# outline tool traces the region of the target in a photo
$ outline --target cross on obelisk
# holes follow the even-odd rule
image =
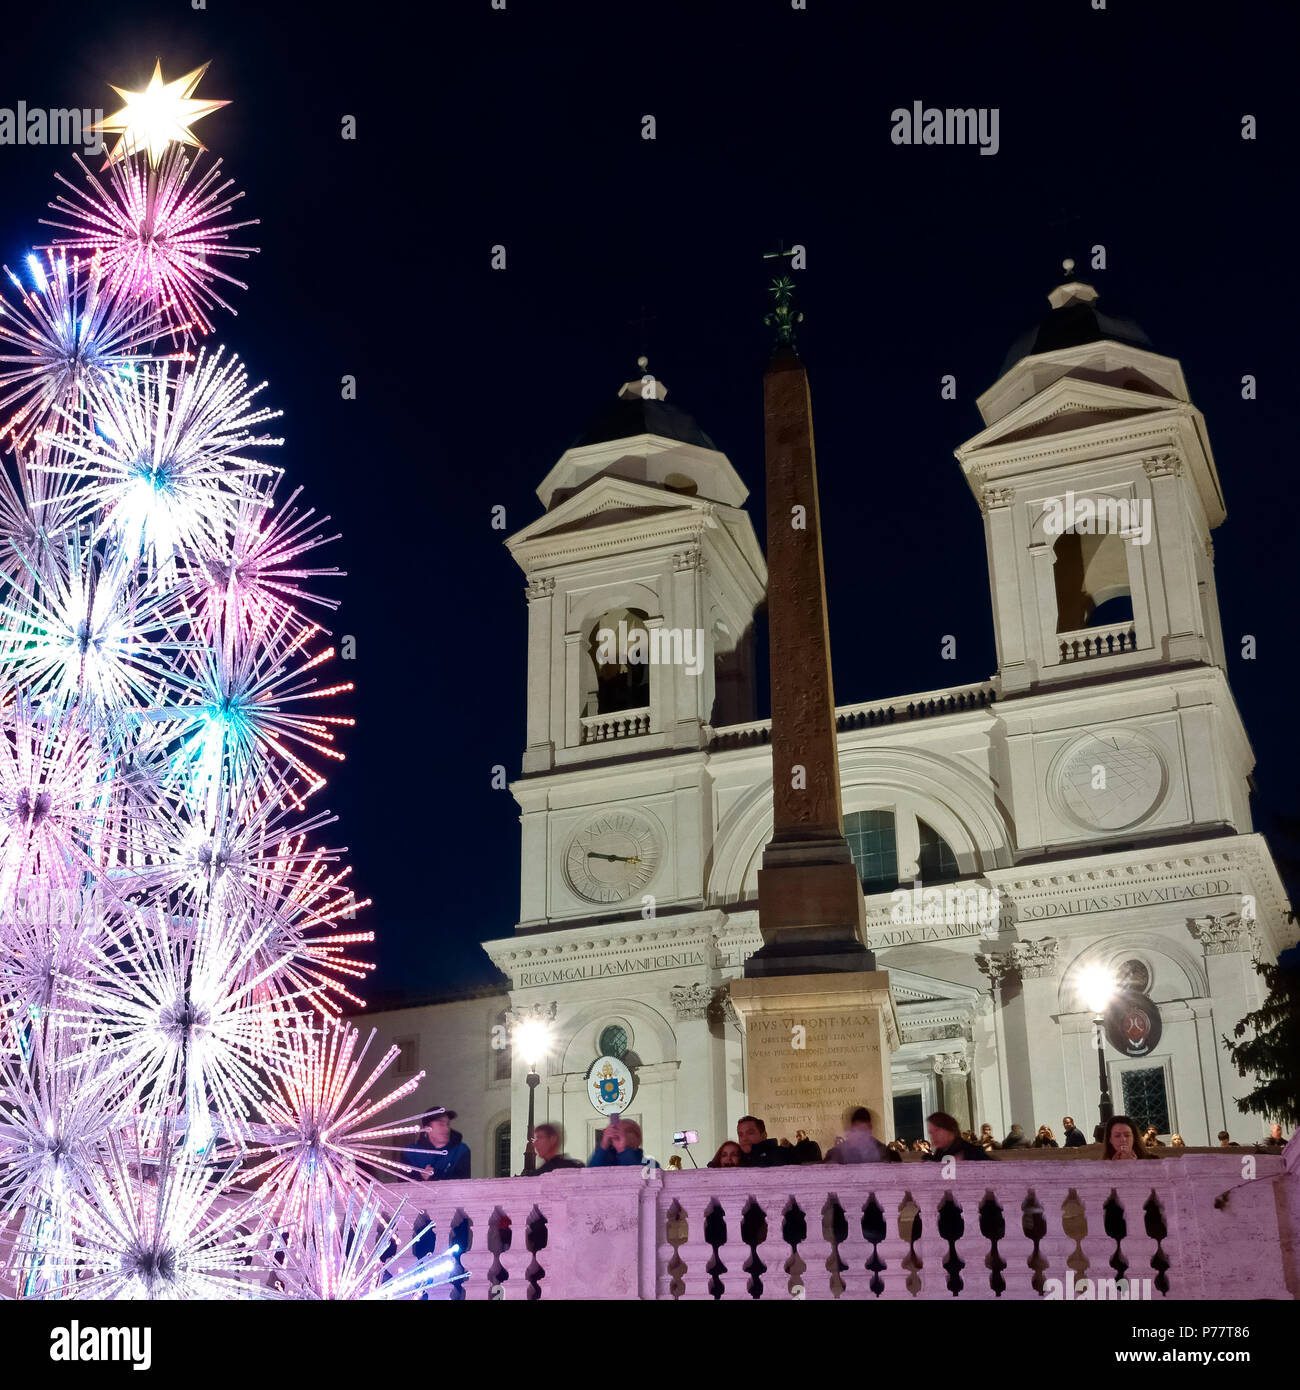
[[[773,280],[769,290],[776,302],[774,309],[764,317],[764,324],[776,328],[777,344],[793,346],[795,325],[803,320],[803,314],[792,309],[790,301],[796,287],[795,282],[785,274]],[[765,260],[793,257],[796,251],[792,248],[787,250],[782,239],[778,244],[778,250],[762,253]]]

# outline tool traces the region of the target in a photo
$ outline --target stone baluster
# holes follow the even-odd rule
[[[1128,1165],[1107,1164],[1108,1177],[1113,1179],[1103,1194],[1100,1189],[1090,1205],[1108,1200],[1111,1190],[1123,1212],[1124,1234],[1120,1240],[1120,1255],[1125,1265],[1124,1278],[1133,1281],[1153,1279],[1156,1273],[1150,1262],[1156,1251],[1156,1241],[1147,1234],[1144,1205],[1150,1195],[1154,1180],[1153,1173],[1159,1171],[1154,1164]],[[1094,1265],[1090,1273],[1094,1279],[1119,1278],[1118,1272],[1110,1263],[1115,1254],[1115,1239],[1102,1231],[1103,1221],[1097,1221],[1095,1231],[1091,1223],[1087,1246]],[[1112,1213],[1111,1222],[1114,1227],[1116,1214]],[[1115,1177],[1118,1168],[1122,1176]]]
[[[717,1274],[722,1286],[721,1299],[727,1301],[749,1299],[748,1280],[744,1267],[751,1254],[742,1237],[742,1213],[747,1197],[745,1189],[732,1182],[716,1189],[715,1198],[722,1210],[721,1219],[725,1225],[725,1242],[718,1248],[717,1256],[726,1271]]]
[[[803,1239],[787,1254],[791,1297],[823,1301],[832,1299],[831,1276],[827,1263],[832,1253],[832,1244],[824,1231],[823,1212],[825,1201],[825,1184],[819,1182],[810,1184],[793,1194],[801,1217],[791,1209],[786,1215],[786,1231],[790,1235],[801,1220]],[[821,1178],[821,1169],[815,1166],[811,1171]]]
[[[887,1180],[869,1185],[866,1191],[860,1192],[854,1204],[856,1213],[854,1231],[861,1241],[863,1212],[873,1197],[884,1213],[885,1236],[876,1247],[877,1258],[885,1267],[875,1273],[883,1287],[879,1295],[881,1299],[910,1300],[913,1296],[907,1286],[909,1272],[904,1266],[909,1253],[909,1244],[900,1232],[900,1210],[909,1185],[898,1177],[914,1165],[892,1165],[886,1169],[872,1171],[887,1174]],[[864,1262],[870,1259],[870,1243],[862,1259],[854,1262],[855,1270],[860,1270],[859,1278],[865,1277],[870,1291],[871,1272],[863,1268]],[[865,1297],[865,1292],[854,1295]]]
[[[517,1188],[511,1193],[499,1193],[489,1217],[489,1249],[495,1246],[496,1262],[490,1269],[507,1276],[501,1280],[504,1288],[503,1297],[508,1300],[526,1300],[528,1288],[527,1271],[532,1257],[526,1246],[526,1228],[531,1204]]]
[[[789,1300],[783,1266],[789,1252],[782,1237],[782,1218],[786,1195],[781,1190],[764,1186],[746,1205],[745,1226],[741,1237],[752,1247],[748,1261],[749,1287],[750,1296],[774,1300]]]
[[[710,1300],[708,1266],[712,1251],[705,1238],[706,1213],[713,1198],[710,1182],[696,1180],[696,1175],[683,1173],[666,1175],[663,1191],[659,1198],[660,1222],[664,1220],[663,1214],[676,1202],[685,1220],[687,1240],[677,1248],[677,1256],[686,1266],[680,1277],[685,1289],[678,1297],[691,1300]],[[659,1264],[661,1284],[668,1251],[662,1250]]]
[[[1003,1211],[1006,1233],[999,1245],[999,1254],[1007,1262],[1002,1274],[1006,1287],[1001,1300],[1032,1298],[1036,1296],[1033,1286],[1034,1271],[1030,1263],[1034,1249],[1034,1241],[1025,1232],[1025,1201],[1030,1198],[1030,1188],[1014,1177],[1016,1164],[1010,1162],[998,1165],[994,1173],[993,1194]]]
[[[464,1200],[449,1204],[439,1202],[435,1218],[437,1222],[437,1255],[444,1255],[456,1236],[461,1246],[459,1260],[468,1277],[460,1284],[460,1295],[467,1299],[484,1299],[488,1297],[488,1268],[492,1260],[487,1247],[487,1227],[491,1204],[471,1197],[469,1184],[456,1184]],[[448,1298],[448,1294],[439,1289],[439,1299]]]
[[[829,1185],[829,1197],[842,1212],[843,1234],[838,1246],[838,1257],[844,1268],[838,1274],[844,1288],[840,1296],[844,1300],[868,1298],[868,1286],[871,1276],[866,1266],[872,1255],[872,1244],[864,1238],[862,1231],[862,1209],[867,1197],[854,1182],[833,1178]],[[833,1215],[824,1219],[833,1219]]]
[[[912,1195],[921,1210],[922,1234],[914,1246],[921,1261],[922,1297],[937,1298],[945,1293],[948,1273],[944,1265],[944,1259],[948,1252],[948,1245],[939,1233],[940,1207],[946,1195],[956,1196],[953,1183],[933,1181],[933,1176],[939,1165],[923,1164],[923,1180],[912,1186]]]
[[[1048,1211],[1048,1240],[1044,1243],[1055,1251],[1050,1274],[1065,1282],[1095,1277],[1098,1249],[1096,1240],[1089,1241],[1088,1236],[1101,1228],[1103,1215],[1100,1201],[1092,1200],[1092,1189],[1084,1182],[1081,1191],[1073,1187],[1054,1203],[1055,1211]]]

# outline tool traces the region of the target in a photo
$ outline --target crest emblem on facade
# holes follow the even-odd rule
[[[1112,1047],[1122,1055],[1129,1057],[1143,1057],[1151,1054],[1160,1040],[1162,1029],[1162,1023],[1158,1007],[1148,996],[1130,990],[1118,996],[1108,1010],[1106,1020],[1106,1036]]]
[[[623,1062],[615,1057],[606,1056],[597,1059],[588,1073],[588,1094],[594,1108],[604,1115],[623,1112],[630,1100],[633,1087],[631,1073]]]

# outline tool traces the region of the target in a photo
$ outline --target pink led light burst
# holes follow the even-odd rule
[[[154,170],[143,153],[114,162],[102,181],[75,155],[88,187],[81,189],[59,173],[55,176],[69,192],[58,194],[49,207],[60,216],[40,221],[70,234],[53,238],[56,249],[100,254],[110,285],[125,294],[148,302],[163,313],[173,338],[186,337],[191,327],[205,335],[213,330],[210,312],[218,307],[237,312],[219,291],[218,285],[247,289],[246,284],[218,267],[221,259],[247,260],[259,248],[233,243],[231,237],[244,228],[257,225],[257,219],[228,221],[232,207],[243,197],[229,178],[222,180],[220,158],[200,172],[202,155],[189,156],[181,145],[172,145]]]

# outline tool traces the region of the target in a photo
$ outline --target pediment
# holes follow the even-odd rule
[[[511,538],[511,546],[545,536],[568,534],[633,521],[646,521],[675,514],[681,518],[691,514],[708,515],[713,509],[713,504],[706,500],[684,496],[656,486],[609,475],[602,475]]]
[[[1002,446],[1068,432],[1091,429],[1131,419],[1185,411],[1184,404],[1175,399],[1065,375],[1053,382],[964,444],[958,452],[959,457],[994,446]]]
[[[918,1014],[925,1015],[950,1008],[961,1011],[969,1010],[979,1005],[983,991],[979,988],[913,971],[889,966],[890,986],[897,1010],[906,1011],[908,1018]]]

